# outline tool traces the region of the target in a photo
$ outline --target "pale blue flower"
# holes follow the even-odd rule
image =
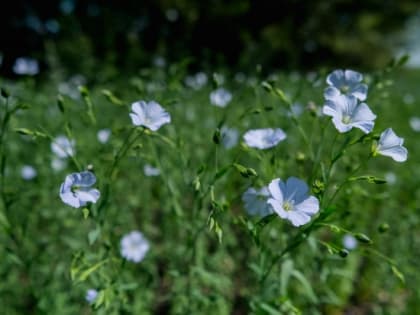
[[[102,129],[97,132],[97,138],[100,143],[104,144],[108,142],[111,134],[111,130],[106,128],[104,129]]]
[[[189,87],[194,88],[192,89],[198,90],[200,89],[207,84],[208,80],[208,79],[207,75],[203,72],[199,72],[194,75],[190,75],[185,78],[185,84]]]
[[[99,190],[90,187],[96,183],[96,178],[94,174],[88,171],[78,173],[73,173],[67,176],[62,184],[60,188],[60,197],[63,202],[75,208],[83,207],[89,202],[96,203],[100,196]]]
[[[326,81],[329,86],[325,89],[324,96],[327,99],[334,99],[336,96],[344,94],[345,95],[351,95],[362,101],[366,100],[368,88],[366,84],[361,83],[363,77],[360,73],[350,70],[336,70],[329,74]]]
[[[145,164],[143,170],[145,175],[148,176],[158,176],[160,175],[160,171],[159,168],[156,168],[149,164]]]
[[[67,164],[66,160],[60,159],[62,158],[54,157],[51,162],[51,166],[53,170],[57,172],[63,170],[65,167],[66,169]]]
[[[73,156],[75,152],[75,141],[73,140],[69,140],[66,136],[62,135],[60,135],[55,138],[51,144],[51,149],[54,154],[59,158],[66,158],[70,156]]]
[[[336,129],[341,133],[347,132],[354,127],[358,128],[365,133],[368,133],[372,131],[376,117],[369,108],[367,104],[363,103],[357,104],[357,99],[353,96],[340,95],[333,99],[328,99],[323,107],[323,113],[328,116],[331,116]]]
[[[221,128],[220,133],[221,131],[222,142],[223,146],[227,149],[230,149],[237,145],[239,138],[240,135],[239,130],[238,130],[234,128],[229,128],[225,126]]]
[[[418,132],[420,132],[420,117],[411,117],[409,121],[410,127],[411,127],[413,131]]]
[[[246,210],[249,215],[264,217],[274,212],[267,202],[267,200],[270,194],[267,187],[264,187],[259,190],[251,187],[246,190],[243,194],[242,197]]]
[[[286,134],[283,130],[279,128],[275,129],[269,128],[259,129],[250,130],[245,133],[243,137],[246,144],[250,147],[261,149],[266,149],[271,148],[275,146],[280,142],[286,138]]]
[[[149,243],[142,233],[138,231],[132,231],[124,236],[121,240],[121,254],[126,260],[131,261],[135,263],[139,263],[143,260],[150,247]]]
[[[374,155],[379,154],[390,157],[398,162],[403,162],[407,160],[408,151],[403,145],[404,139],[396,135],[392,128],[387,128],[380,136],[380,138],[374,150]]]
[[[21,170],[21,177],[26,180],[30,180],[34,179],[37,175],[37,172],[35,168],[29,165],[24,165]]]
[[[348,250],[352,250],[356,248],[358,244],[356,239],[353,235],[349,234],[344,234],[342,242],[344,247]]]
[[[171,119],[170,114],[163,109],[157,102],[153,101],[147,102],[143,101],[139,101],[132,104],[132,111],[133,111],[130,115],[133,124],[137,126],[143,126],[148,128],[153,131],[158,130],[161,126],[165,124],[170,123]]]
[[[290,177],[285,183],[278,178],[271,181],[268,188],[271,195],[267,202],[273,207],[273,209],[281,218],[289,220],[294,226],[300,226],[309,222],[312,216],[316,214],[319,210],[319,202],[317,198],[313,196],[308,196],[308,185],[303,181],[294,177]]]
[[[39,73],[39,66],[37,60],[36,60],[32,58],[21,57],[16,59],[14,64],[13,66],[13,70],[16,74],[21,75],[31,75],[31,76],[35,75]]]
[[[90,290],[87,290],[85,298],[86,300],[89,304],[93,304],[95,301],[98,295],[99,294],[97,290],[93,289],[88,289]]]
[[[228,103],[232,100],[232,95],[229,91],[224,88],[218,88],[210,93],[210,98],[211,104],[212,104],[219,107],[226,107]]]

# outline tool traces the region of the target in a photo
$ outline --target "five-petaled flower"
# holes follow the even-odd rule
[[[367,96],[368,86],[365,84],[361,83],[363,77],[360,73],[350,70],[335,70],[327,76],[326,82],[330,86],[325,89],[324,96],[327,99],[333,99],[340,95],[351,95],[355,97],[361,101],[365,100]]]
[[[246,190],[242,195],[242,199],[245,205],[245,208],[248,214],[253,216],[257,216],[264,217],[274,212],[268,203],[267,204],[267,199],[270,195],[267,187],[262,187],[259,191],[251,187]]]
[[[271,205],[273,209],[281,218],[289,220],[294,226],[300,226],[309,222],[312,216],[316,214],[319,210],[319,202],[317,198],[313,196],[308,196],[308,187],[304,181],[294,177],[289,177],[285,183],[278,178],[271,181],[268,188],[271,195],[267,202]]]
[[[171,118],[170,114],[163,109],[157,102],[153,101],[148,102],[142,101],[137,101],[132,104],[132,111],[130,115],[133,124],[137,126],[143,126],[148,128],[153,131],[157,130],[163,125],[171,122]]]
[[[247,146],[260,149],[266,149],[271,148],[275,146],[280,142],[286,138],[286,134],[283,130],[279,128],[275,129],[270,128],[258,129],[250,130],[245,133],[243,137]]]
[[[88,171],[84,171],[79,173],[73,173],[67,176],[62,184],[60,188],[60,197],[63,202],[75,208],[79,208],[85,206],[89,202],[96,203],[100,196],[99,190],[90,187],[96,183],[96,178],[94,174]]]
[[[126,260],[131,261],[137,263],[141,262],[144,258],[150,247],[149,243],[142,233],[138,231],[132,231],[124,236],[121,240],[121,254]]]
[[[380,154],[386,156],[388,156],[398,162],[403,162],[407,160],[408,151],[403,145],[404,139],[396,135],[392,128],[387,128],[380,136],[380,138],[377,144],[374,148],[374,155]]]
[[[354,96],[340,95],[332,99],[327,99],[325,104],[323,107],[323,113],[328,116],[332,116],[332,121],[339,132],[342,133],[349,131],[354,127],[361,129],[366,134],[372,131],[376,117],[372,112],[366,103],[357,104],[357,100]]]
[[[232,94],[227,90],[224,88],[218,88],[210,93],[210,98],[211,104],[212,104],[219,107],[226,107],[229,102],[230,102],[232,98]]]

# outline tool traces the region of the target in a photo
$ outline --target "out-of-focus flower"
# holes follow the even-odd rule
[[[166,10],[165,14],[167,19],[169,20],[167,21],[173,22],[177,21],[179,16],[179,14],[177,10],[173,8],[169,8],[171,9]]]
[[[185,83],[187,86],[196,90],[198,90],[200,89],[207,84],[208,80],[208,79],[207,75],[203,72],[199,72],[192,76],[191,75],[186,77],[185,79]]]
[[[75,141],[73,140],[69,140],[66,136],[62,135],[58,135],[51,144],[51,149],[54,154],[59,158],[66,158],[75,154]]]
[[[35,168],[29,165],[24,165],[21,170],[21,177],[26,180],[30,180],[34,179],[37,175],[37,172]]]
[[[60,197],[63,202],[75,208],[83,207],[88,203],[86,202],[96,203],[100,196],[99,190],[90,187],[96,183],[96,178],[94,174],[88,171],[77,173],[73,173],[67,176],[62,184],[60,188]]]
[[[356,248],[357,246],[357,241],[355,237],[353,235],[349,234],[345,234],[343,237],[342,242],[343,246],[348,250],[352,250]]]
[[[95,301],[98,295],[98,291],[95,289],[91,289],[87,290],[85,298],[86,300],[89,304],[93,304]]]
[[[363,77],[360,73],[350,70],[336,70],[329,74],[326,81],[329,86],[325,89],[324,96],[327,99],[333,99],[339,95],[351,95],[362,101],[366,100],[368,87],[366,84],[361,83]]]
[[[317,198],[313,196],[308,196],[308,185],[303,181],[294,177],[289,177],[285,183],[278,178],[271,181],[268,188],[271,195],[267,202],[273,207],[273,209],[281,218],[289,220],[294,226],[300,226],[309,222],[312,216],[316,214],[319,210],[319,202]]]
[[[14,64],[13,66],[13,70],[16,74],[21,75],[28,75],[32,76],[38,74],[39,72],[39,68],[38,61],[32,58],[21,57],[16,59]]]
[[[332,121],[336,128],[341,134],[348,131],[355,127],[361,130],[365,133],[370,133],[373,128],[376,117],[369,108],[367,104],[363,103],[357,104],[357,100],[354,96],[340,95],[332,99],[327,99],[323,109],[324,114],[332,117]]]
[[[420,132],[420,117],[411,117],[409,121],[410,127],[411,127],[413,131]]]
[[[395,173],[391,172],[387,172],[385,175],[385,179],[388,184],[392,185],[396,183],[397,179],[397,177]]]
[[[150,177],[155,176],[159,176],[160,174],[160,170],[157,168],[156,168],[149,164],[145,164],[143,170],[145,175]]]
[[[141,262],[144,258],[150,247],[149,243],[142,233],[138,231],[132,231],[124,236],[121,240],[121,253],[122,257],[129,261],[136,263]]]
[[[283,130],[279,128],[275,129],[269,128],[259,129],[250,130],[245,133],[243,137],[246,144],[250,147],[261,149],[266,149],[271,148],[275,146],[280,142],[286,138],[286,134]]]
[[[54,157],[51,162],[51,166],[53,170],[58,172],[59,171],[63,170],[67,165],[67,164],[66,160],[61,159],[56,157]]]
[[[143,101],[139,101],[132,104],[132,112],[130,115],[133,124],[137,126],[143,126],[148,128],[153,131],[158,130],[161,126],[165,124],[170,123],[171,119],[170,114],[163,109],[157,102],[153,101],[147,102]]]
[[[237,145],[239,138],[240,135],[238,130],[234,128],[229,128],[225,126],[221,128],[220,133],[221,131],[222,142],[223,146],[227,149],[230,149]]]
[[[98,131],[97,136],[98,141],[103,144],[107,143],[109,139],[111,134],[111,130],[106,128],[107,129],[102,129]]]
[[[408,151],[403,145],[404,139],[396,135],[392,128],[387,128],[380,136],[380,138],[377,144],[374,148],[373,153],[375,155],[379,154],[390,157],[394,160],[398,162],[403,162],[407,160]]]
[[[267,187],[264,187],[259,190],[252,188],[249,188],[243,193],[242,198],[246,210],[249,215],[263,217],[272,213],[273,211],[269,204],[268,205],[267,200],[270,194]]]
[[[159,68],[162,68],[166,66],[166,62],[165,58],[164,58],[161,56],[156,56],[153,60],[154,65]]]
[[[228,103],[232,100],[232,95],[229,91],[224,88],[218,88],[210,93],[210,100],[211,104],[212,104],[219,107],[226,107]]]

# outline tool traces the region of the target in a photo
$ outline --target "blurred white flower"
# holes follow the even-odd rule
[[[74,155],[75,153],[75,141],[73,140],[69,140],[66,136],[62,135],[60,135],[55,138],[51,144],[51,149],[54,154],[58,157],[61,158],[67,158]]]
[[[187,86],[196,90],[198,90],[200,89],[207,84],[208,80],[208,79],[207,75],[203,72],[199,72],[194,75],[190,75],[185,78],[185,83]]]
[[[151,176],[159,176],[160,174],[160,170],[157,168],[156,168],[149,164],[145,164],[143,170],[145,175],[150,177]]]
[[[376,117],[369,108],[367,104],[363,103],[358,104],[355,96],[339,95],[332,99],[327,99],[325,104],[323,107],[323,114],[332,117],[332,121],[336,128],[341,133],[348,132],[354,127],[355,127],[361,130],[366,134],[372,131]]]
[[[227,149],[234,148],[232,147],[236,146],[239,140],[239,136],[240,136],[239,130],[238,130],[234,128],[229,128],[225,126],[221,128],[220,133],[221,131],[222,142],[223,146]]]
[[[411,127],[413,131],[418,132],[420,132],[420,117],[411,117],[409,121],[410,127]]]
[[[163,109],[157,102],[153,101],[147,102],[143,101],[139,101],[132,104],[132,111],[130,115],[133,124],[137,126],[143,126],[148,128],[153,131],[158,130],[161,126],[165,124],[170,123],[171,118],[170,114]]]
[[[329,87],[325,88],[324,97],[327,99],[333,99],[339,95],[351,95],[362,101],[366,100],[368,87],[366,84],[361,83],[363,77],[360,73],[350,70],[336,70],[329,74],[326,80]]]
[[[157,56],[153,59],[153,63],[156,67],[161,68],[165,67],[166,66],[166,62],[165,58],[164,58],[161,56]]]
[[[403,146],[404,140],[403,138],[397,136],[391,128],[387,128],[380,136],[380,138],[374,150],[374,155],[379,154],[390,157],[394,160],[398,162],[403,162],[407,160],[408,150]]]
[[[210,93],[210,100],[211,104],[220,107],[226,107],[228,103],[232,100],[232,95],[229,91],[224,88],[218,88]]]
[[[357,247],[357,241],[355,237],[352,235],[350,234],[346,234],[343,236],[342,243],[345,249],[349,250],[353,250],[354,249]]]
[[[60,158],[54,157],[51,162],[51,166],[53,170],[57,172],[63,170],[67,165],[67,161]]]
[[[106,128],[107,129],[102,129],[97,132],[97,138],[99,142],[103,144],[107,143],[109,139],[111,134],[111,130]]]
[[[88,171],[77,173],[73,173],[67,176],[62,184],[60,188],[60,197],[63,202],[75,208],[83,207],[88,203],[86,202],[96,203],[100,196],[99,190],[90,187],[95,184],[96,178],[94,174]]]
[[[34,179],[37,175],[37,172],[35,168],[29,165],[24,165],[21,170],[21,177],[26,180],[30,180]]]
[[[122,257],[129,261],[136,263],[141,262],[144,258],[150,247],[149,243],[144,237],[142,233],[138,231],[132,231],[124,236],[121,240],[121,253]]]
[[[97,290],[93,289],[88,289],[90,290],[87,290],[85,298],[86,300],[89,304],[93,304],[95,301],[99,293]]]
[[[397,179],[397,177],[395,173],[391,172],[387,172],[385,175],[385,180],[386,180],[388,184],[392,185],[396,183]]]
[[[39,68],[38,61],[32,58],[22,57],[15,59],[15,62],[13,66],[13,70],[16,74],[21,75],[35,75],[39,73]]]
[[[275,129],[269,128],[263,129],[256,129],[250,130],[245,133],[243,137],[245,142],[249,147],[261,149],[266,149],[271,148],[275,146],[280,142],[286,138],[286,134],[283,130],[279,128]]]
[[[305,182],[295,177],[289,177],[286,182],[281,181],[279,178],[272,180],[268,188],[272,198],[269,198],[267,202],[273,207],[273,209],[281,218],[289,220],[294,226],[300,226],[309,222],[312,216],[316,214],[319,210],[319,202],[317,198],[313,196],[308,196],[308,192],[309,188]]]
[[[242,197],[245,207],[245,209],[249,215],[264,217],[274,212],[267,202],[267,200],[270,195],[267,187],[262,187],[259,191],[251,187],[246,190],[243,194]]]

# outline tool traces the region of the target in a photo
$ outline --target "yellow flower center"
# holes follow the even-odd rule
[[[293,204],[289,201],[285,201],[283,204],[283,208],[285,211],[289,211],[293,210]]]

